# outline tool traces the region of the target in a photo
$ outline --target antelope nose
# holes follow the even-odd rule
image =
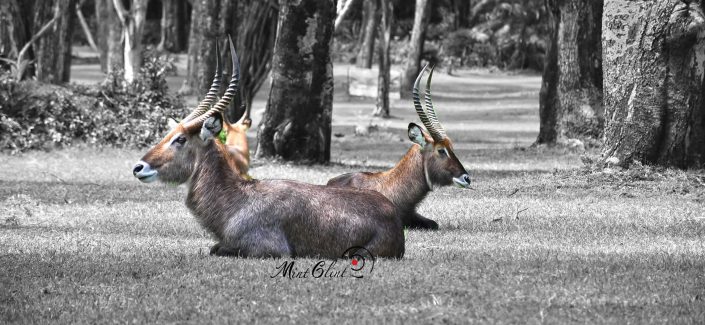
[[[468,174],[466,174],[462,176],[462,179],[468,184],[472,183],[471,182],[470,178]]]
[[[157,174],[158,174],[157,170],[152,169],[150,165],[143,161],[139,161],[133,168],[133,175],[141,181],[147,183],[156,180]]]
[[[144,165],[142,163],[138,163],[134,166],[133,171],[133,175],[135,176],[139,175],[137,174],[144,169]]]

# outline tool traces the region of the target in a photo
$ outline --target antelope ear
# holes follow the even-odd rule
[[[223,122],[220,114],[214,114],[214,115],[205,120],[202,125],[199,136],[204,141],[212,139],[218,135],[222,129],[223,125]]]
[[[169,129],[171,130],[175,129],[178,124],[178,122],[172,118],[168,118],[167,122],[168,126]]]
[[[426,137],[422,128],[418,125],[414,123],[410,123],[408,127],[408,133],[409,139],[413,142],[425,147],[428,142],[427,143]]]

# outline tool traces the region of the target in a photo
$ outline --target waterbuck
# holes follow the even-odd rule
[[[222,256],[265,257],[309,257],[338,258],[350,247],[360,246],[381,257],[401,258],[404,253],[404,238],[400,209],[378,192],[361,189],[330,187],[285,180],[247,180],[236,171],[235,162],[225,145],[215,140],[222,127],[222,113],[238,91],[239,73],[238,59],[231,41],[230,48],[233,65],[233,74],[225,95],[212,107],[204,112],[198,108],[167,134],[165,138],[149,150],[133,169],[133,175],[145,183],[157,180],[172,183],[188,183],[187,206],[203,227],[213,234],[218,241],[211,249],[211,254]]]
[[[328,180],[327,185],[331,186],[350,187],[374,190],[382,194],[404,211],[402,219],[405,227],[428,229],[438,229],[438,224],[434,221],[424,217],[416,212],[416,207],[436,185],[443,186],[454,184],[465,189],[470,185],[469,175],[453,151],[453,143],[438,120],[431,100],[431,84],[433,68],[431,68],[426,84],[425,103],[425,110],[420,103],[419,84],[423,74],[429,66],[425,66],[418,76],[413,87],[413,101],[417,114],[428,131],[428,133],[415,123],[410,123],[408,127],[408,137],[414,143],[401,160],[391,169],[387,171],[374,173],[368,172],[360,172],[344,174]]]

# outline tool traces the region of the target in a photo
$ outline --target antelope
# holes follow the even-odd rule
[[[428,131],[424,131],[419,125],[411,122],[408,126],[408,137],[413,142],[412,146],[397,164],[390,170],[376,173],[366,172],[347,173],[331,179],[327,182],[328,186],[350,187],[374,190],[382,194],[404,211],[402,219],[404,227],[437,230],[439,225],[434,221],[424,217],[416,212],[417,206],[436,185],[443,186],[454,184],[462,188],[467,188],[470,183],[469,175],[453,151],[453,143],[438,120],[431,96],[431,83],[433,72],[431,68],[426,85],[426,92],[424,97],[425,109],[421,105],[419,93],[419,83],[428,66],[426,65],[416,79],[412,90],[415,109],[420,119]]]
[[[404,235],[401,219],[401,211],[391,202],[378,192],[363,189],[330,187],[287,180],[249,180],[236,171],[236,162],[225,145],[215,139],[223,126],[222,114],[237,92],[239,80],[239,63],[233,44],[229,41],[233,70],[232,78],[222,98],[205,112],[201,104],[145,154],[133,169],[134,176],[143,182],[160,181],[179,184],[188,183],[187,207],[203,227],[218,240],[211,250],[211,255],[253,257],[306,257],[339,258],[349,247],[362,246],[378,257],[402,258],[404,251]],[[214,86],[220,88],[220,79],[216,76]]]

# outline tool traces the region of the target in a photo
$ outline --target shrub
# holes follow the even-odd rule
[[[148,52],[140,74],[133,84],[127,84],[122,80],[121,71],[116,71],[109,76],[103,84],[88,87],[75,85],[61,86],[44,84],[33,81],[18,81],[8,74],[0,75],[0,147],[2,151],[18,152],[33,149],[48,149],[82,143],[98,146],[131,147],[143,147],[155,144],[167,129],[167,117],[181,117],[187,113],[180,98],[168,94],[165,76],[173,67],[173,61],[167,57],[159,56],[153,52]]]

